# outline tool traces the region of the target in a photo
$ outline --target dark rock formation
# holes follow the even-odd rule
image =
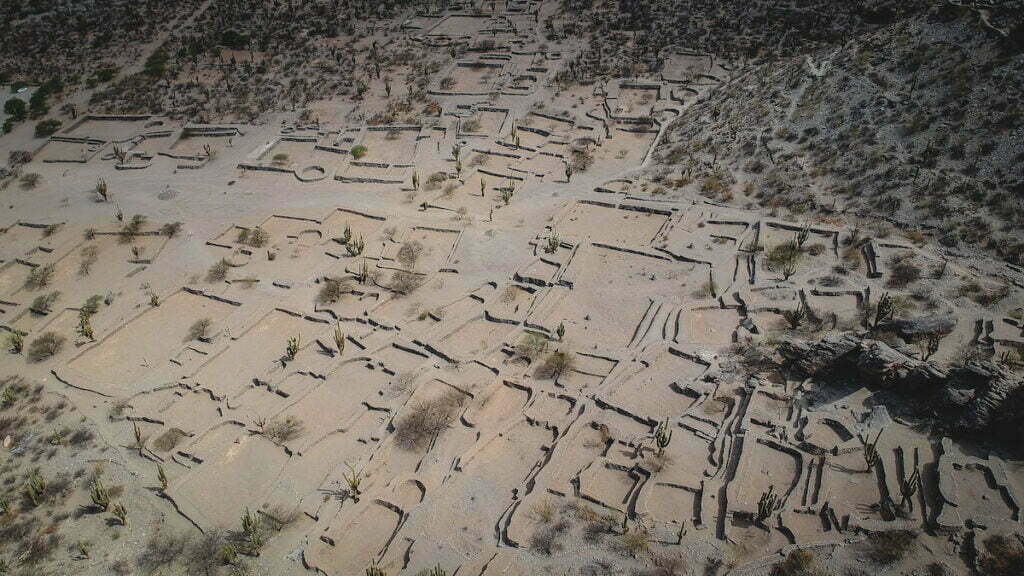
[[[856,379],[870,386],[890,389],[913,398],[913,408],[924,414],[932,413],[940,417],[939,425],[952,431],[968,434],[997,433],[1006,438],[1024,441],[1024,379],[1002,366],[986,361],[972,361],[962,365],[944,366],[932,361],[921,361],[909,348],[897,347],[853,333],[826,336],[818,342],[791,340],[782,342],[778,349],[788,368],[801,375],[817,377],[824,381],[828,377]]]

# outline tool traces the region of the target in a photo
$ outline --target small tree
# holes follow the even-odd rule
[[[935,331],[936,332],[929,332],[919,339],[917,343],[922,355],[922,360],[926,361],[930,359],[939,349],[941,341],[947,334]]]

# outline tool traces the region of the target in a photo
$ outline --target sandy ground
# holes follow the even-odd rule
[[[885,290],[888,272],[870,278],[864,256],[855,254],[839,288],[820,287],[843,260],[836,239],[849,229],[812,223],[809,244],[823,244],[786,279],[749,249],[794,241],[800,226],[673,192],[667,194],[628,184],[659,135],[615,123],[604,111],[637,114],[685,106],[651,90],[625,90],[610,104],[590,92],[562,94],[545,81],[530,96],[442,96],[443,116],[425,119],[421,131],[369,132],[342,119],[319,125],[318,138],[356,128],[373,168],[305,142],[282,142],[260,155],[296,118],[286,113],[230,136],[180,138],[180,124],[164,122],[176,135],[158,150],[200,156],[209,143],[217,153],[196,163],[155,153],[144,170],[115,170],[109,141],[144,135],[146,122],[88,120],[72,133],[109,142],[83,163],[41,162],[68,158],[64,143],[50,142],[24,171],[41,174],[39,187],[27,191],[15,183],[0,192],[0,327],[23,334],[26,344],[50,331],[68,339],[60,353],[37,363],[15,354],[0,355],[0,373],[18,373],[66,397],[106,441],[128,473],[131,544],[101,547],[73,565],[78,573],[107,574],[114,562],[137,555],[145,534],[238,528],[247,508],[275,527],[257,560],[275,573],[355,574],[374,561],[394,575],[439,565],[459,574],[563,573],[606,564],[620,574],[669,556],[742,574],[764,574],[795,544],[837,559],[867,531],[910,529],[921,533],[893,570],[911,570],[933,561],[961,567],[949,534],[982,523],[992,532],[1019,530],[1020,463],[938,450],[941,441],[883,413],[863,388],[838,391],[825,401],[813,394],[822,384],[750,377],[736,369],[731,346],[750,337],[806,335],[809,328],[788,329],[781,313],[806,301],[819,316],[836,313],[835,327],[859,322],[858,293]],[[936,356],[948,360],[977,319],[1007,320],[1022,295],[1017,289],[994,310],[953,298],[963,319]],[[895,513],[888,499],[914,466],[923,471],[921,495]],[[423,18],[433,34],[479,34],[488,20]],[[594,139],[593,166],[565,177],[572,141]],[[884,428],[879,472],[867,473],[858,436],[872,437]],[[79,308],[93,293],[107,299],[92,317],[93,338],[76,334]],[[927,263],[929,248],[879,243],[879,263],[902,250]],[[493,79],[460,68],[455,89],[484,90]],[[940,291],[974,275],[969,263],[951,262]],[[145,215],[140,235],[121,239],[119,215]],[[398,175],[398,183],[351,182],[339,175],[373,176],[375,169]],[[55,271],[46,286],[26,286],[30,269],[52,264]],[[46,315],[29,310],[36,296],[61,292]],[[1023,341],[1019,322],[1000,335],[999,350]],[[473,137],[455,134],[456,118],[480,120]],[[294,170],[322,165],[326,178],[302,182]],[[961,505],[944,533],[934,528],[953,500]],[[73,535],[91,529],[87,520],[68,519],[60,531]],[[763,521],[753,522],[768,491],[778,496]],[[275,172],[240,168],[268,165],[276,153],[288,154]],[[0,147],[23,146],[25,127],[19,127]],[[99,201],[93,189],[100,178],[108,184],[111,201]],[[158,463],[169,478],[165,491],[137,488],[157,485]],[[98,258],[86,274],[80,264],[89,245]],[[174,238],[158,235],[164,223],[183,223]],[[688,74],[704,66],[697,58],[677,63]],[[657,447],[659,425],[673,434],[666,448]],[[334,281],[341,291],[329,302],[318,297]],[[377,100],[360,104],[367,117],[385,104]],[[133,448],[133,422],[141,426],[143,446]],[[472,166],[473,150],[497,153]],[[98,545],[118,529],[109,526],[94,536]],[[363,481],[355,491],[344,478],[354,473]],[[435,186],[427,178],[440,171],[447,177]],[[563,372],[544,368],[565,358]]]

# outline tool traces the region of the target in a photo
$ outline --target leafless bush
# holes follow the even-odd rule
[[[426,448],[454,419],[463,401],[462,395],[452,389],[440,396],[412,406],[396,421],[394,433],[396,445],[403,450],[416,451]]]
[[[390,288],[394,291],[403,295],[407,295],[413,292],[422,284],[422,280],[420,276],[414,273],[401,270],[393,272],[390,284]]]
[[[28,359],[33,362],[40,362],[58,353],[62,348],[66,340],[64,337],[53,332],[46,332],[31,342],[28,352]]]

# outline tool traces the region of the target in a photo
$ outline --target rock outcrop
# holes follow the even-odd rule
[[[936,362],[920,360],[910,348],[895,346],[854,333],[829,335],[817,342],[790,340],[782,342],[777,350],[789,368],[799,374],[824,380],[828,377],[855,378],[870,386],[892,389],[914,399],[916,408],[923,413],[932,413],[940,417],[940,425],[955,432],[974,434],[993,432],[1012,435],[1012,440],[1024,440],[1024,379],[1004,367],[988,361],[973,361],[960,365],[944,366]]]

